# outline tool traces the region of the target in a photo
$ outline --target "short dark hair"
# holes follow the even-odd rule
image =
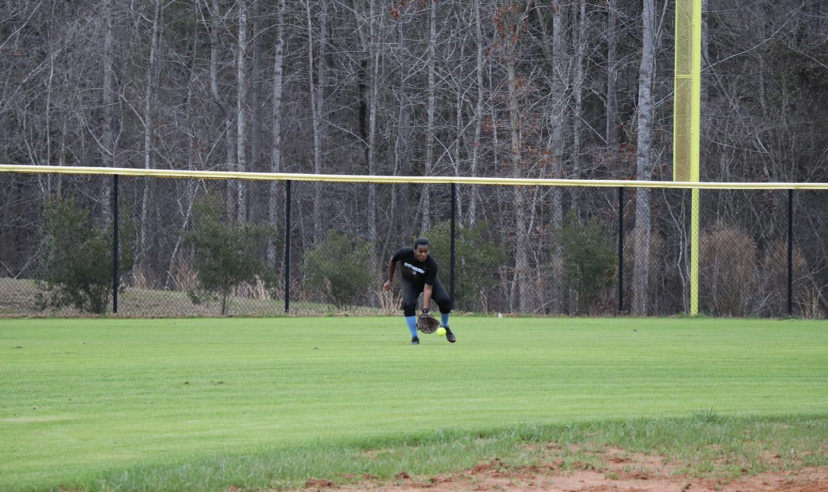
[[[415,241],[414,246],[415,251],[419,246],[423,245],[428,247],[430,244],[427,238],[423,237],[420,237]]]

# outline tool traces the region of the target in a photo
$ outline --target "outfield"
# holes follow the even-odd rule
[[[503,318],[454,316],[451,324],[459,339],[453,346],[435,335],[423,336],[421,346],[410,346],[402,317],[136,320],[120,319],[0,319],[0,490],[48,490],[56,487],[122,490],[226,490],[229,486],[280,487],[323,473],[367,473],[381,478],[399,472],[467,465],[491,452],[481,435],[543,440],[562,429],[622,428],[636,422],[643,426],[682,426],[681,422],[738,421],[738,426],[770,424],[796,430],[812,464],[824,465],[828,433],[828,326],[825,321],[690,319],[629,319]],[[350,460],[347,449],[400,449],[413,444],[411,451],[386,460]],[[462,454],[457,460],[427,461],[414,448],[423,447],[440,456]]]

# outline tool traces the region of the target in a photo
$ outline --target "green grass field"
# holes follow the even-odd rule
[[[459,341],[453,346],[435,335],[423,336],[421,346],[410,346],[402,317],[130,320],[126,319],[0,319],[0,490],[225,490],[230,486],[257,488],[292,486],[311,476],[369,473],[382,479],[402,470],[425,473],[466,466],[495,455],[513,454],[513,459],[534,459],[516,443],[548,440],[609,443],[677,456],[688,462],[708,463],[700,449],[740,449],[746,457],[778,448],[796,455],[791,465],[826,464],[828,428],[828,327],[824,321],[689,319],[638,319],[494,318],[454,316],[451,323]]]

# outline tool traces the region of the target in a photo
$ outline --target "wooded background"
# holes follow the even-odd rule
[[[0,13],[0,162],[16,164],[316,173],[672,180],[673,1],[353,0],[3,0]],[[828,3],[823,0],[707,1],[704,7],[702,79],[701,181],[828,182]],[[614,248],[617,206],[614,192],[589,188],[467,187],[458,187],[459,227],[486,226],[480,241],[502,248],[507,259],[492,271],[498,286],[465,309],[536,313],[581,312],[564,275],[561,230],[595,220],[605,224],[608,247]],[[779,192],[702,192],[704,312],[728,315],[779,315],[782,286],[776,282],[787,223],[787,194]],[[448,219],[448,186],[300,183],[293,190],[296,265],[334,230],[371,245],[369,266],[379,288],[389,254]],[[208,186],[224,196],[227,222],[284,224],[284,183],[171,181],[132,178],[122,182],[126,213],[134,223],[136,259],[128,285],[170,291],[193,259],[181,238],[192,225],[192,205]],[[627,248],[633,248],[628,272],[629,312],[638,315],[686,312],[687,198],[683,193],[639,189],[626,194]],[[71,196],[99,222],[111,220],[111,180],[81,177],[0,175],[0,278],[25,279],[35,276],[46,196]],[[820,316],[827,312],[828,246],[825,212],[828,193],[808,192],[796,196],[797,315]],[[275,269],[283,268],[282,245],[275,239],[261,253]],[[585,311],[612,312],[611,285]],[[724,281],[737,298],[722,307]]]

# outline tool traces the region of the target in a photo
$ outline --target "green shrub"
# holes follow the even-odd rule
[[[70,306],[87,313],[104,314],[109,309],[113,286],[113,231],[111,226],[94,226],[86,210],[79,209],[72,200],[56,198],[47,201],[44,205],[45,220],[41,247],[43,252],[37,268],[36,283],[39,291],[35,298],[38,309],[57,308]],[[134,238],[130,221],[123,218],[119,224],[119,278],[132,268],[134,260]]]
[[[455,246],[455,303],[467,310],[487,310],[487,291],[498,282],[499,277],[497,269],[507,261],[505,250],[491,238],[488,223],[480,222],[469,228],[458,227],[456,231]],[[448,291],[450,278],[450,222],[443,222],[425,233],[431,244],[430,252],[439,263],[439,276]]]
[[[304,266],[307,286],[323,293],[327,301],[340,308],[355,304],[360,298],[364,297],[374,279],[370,266],[371,262],[371,245],[362,239],[350,240],[345,236],[334,231],[329,231],[326,240],[306,254]]]
[[[610,241],[605,236],[602,224],[594,218],[586,224],[582,224],[575,220],[561,230],[559,235],[564,263],[564,271],[568,284],[575,292],[577,296],[577,302],[575,308],[578,313],[588,312],[614,282],[617,258]]]
[[[194,248],[194,263],[197,273],[197,287],[187,292],[194,304],[199,304],[207,299],[219,299],[221,315],[227,314],[229,297],[237,286],[244,283],[253,283],[260,279],[269,287],[275,283],[275,274],[257,252],[265,239],[276,234],[272,227],[247,223],[235,225],[223,219],[224,207],[222,199],[209,195],[196,202],[195,218],[192,228],[185,238],[185,243]]]

